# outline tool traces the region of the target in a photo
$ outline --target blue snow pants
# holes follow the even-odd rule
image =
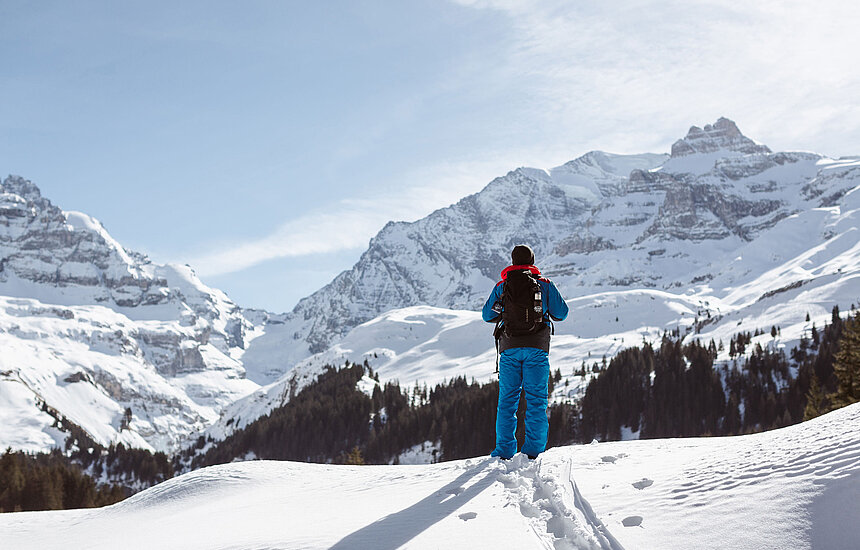
[[[517,451],[517,443],[515,436],[517,421],[516,415],[522,389],[525,391],[527,408],[525,418],[525,438],[521,451],[525,454],[535,456],[544,451],[546,446],[548,429],[548,421],[547,417],[549,364],[547,352],[537,348],[510,348],[501,353],[499,365],[499,396],[496,423],[496,446],[491,455],[510,459]]]

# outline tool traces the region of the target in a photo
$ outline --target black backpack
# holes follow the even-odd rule
[[[541,287],[538,281],[538,276],[527,270],[516,270],[508,273],[504,283],[501,301],[504,309],[502,313],[503,329],[507,337],[513,337],[533,334],[544,327]]]

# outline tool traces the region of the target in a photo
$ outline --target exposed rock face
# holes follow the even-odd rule
[[[145,257],[126,251],[110,237],[97,221],[80,213],[65,213],[41,195],[39,189],[31,182],[19,177],[9,176],[0,186],[0,256],[2,264],[0,271],[0,283],[7,282],[13,277],[36,284],[58,287],[88,287],[95,302],[108,302],[121,307],[164,303],[168,297],[167,282],[145,268],[149,263]]]
[[[655,236],[663,241],[671,239],[699,241],[706,240],[718,240],[734,235],[749,241],[761,230],[770,227],[790,213],[782,201],[769,199],[748,200],[741,197],[722,193],[714,185],[691,185],[679,183],[666,191],[664,201],[653,224],[638,238],[639,243]],[[748,219],[749,223],[744,223],[743,219]]]
[[[613,243],[599,236],[589,233],[573,235],[559,242],[553,251],[557,256],[565,256],[574,253],[581,253],[585,254],[602,250],[610,250],[615,248]]]
[[[680,157],[700,153],[711,153],[723,150],[739,152],[744,154],[767,153],[772,151],[764,145],[758,145],[752,140],[743,135],[733,121],[721,117],[712,125],[705,125],[703,129],[692,125],[686,137],[674,143],[671,150],[671,157]]]

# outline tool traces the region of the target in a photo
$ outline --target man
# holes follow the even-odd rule
[[[511,459],[518,449],[515,434],[517,422],[516,416],[521,390],[525,391],[527,408],[525,418],[525,438],[521,451],[532,459],[545,450],[547,440],[548,424],[546,413],[548,398],[548,381],[550,369],[548,358],[551,320],[562,321],[567,317],[569,308],[551,280],[542,277],[535,263],[534,252],[527,245],[516,245],[511,253],[512,264],[501,272],[501,281],[495,286],[482,310],[483,320],[500,323],[497,332],[499,357],[499,394],[496,424],[496,446],[491,455],[506,459]]]

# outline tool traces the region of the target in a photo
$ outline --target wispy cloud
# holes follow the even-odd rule
[[[507,159],[500,156],[487,159],[445,163],[422,167],[400,175],[401,185],[394,184],[389,191],[370,197],[340,199],[324,211],[310,212],[286,222],[267,235],[245,241],[221,243],[202,254],[181,260],[188,263],[203,276],[214,276],[237,272],[269,260],[364,249],[371,238],[389,221],[412,221],[428,214],[434,210],[447,206],[468,194],[478,191],[496,175]]]
[[[591,2],[491,0],[451,0],[457,5],[506,13],[515,30],[509,40],[515,45],[498,67],[528,84],[534,97],[529,115],[535,119],[583,130],[601,138],[601,147],[639,151],[663,143],[687,124],[711,122],[722,115],[734,118],[748,134],[781,149],[822,143],[824,153],[850,153],[860,134],[860,119],[855,99],[860,91],[860,72],[855,55],[860,49],[860,5],[837,0],[738,2],[732,0]],[[835,134],[832,124],[840,124]]]

